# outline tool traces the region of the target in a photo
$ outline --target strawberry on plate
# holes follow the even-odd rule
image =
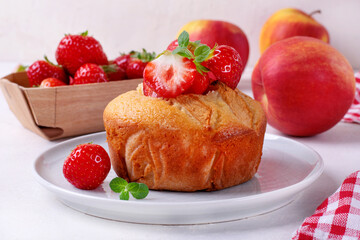
[[[91,63],[89,63],[82,65],[76,72],[74,78],[70,80],[70,85],[81,84],[96,83],[107,82],[109,81],[104,70],[99,66],[95,64]]]
[[[45,88],[61,86],[65,86],[68,84],[66,84],[62,81],[58,80],[60,79],[52,78],[47,78],[45,79],[41,82],[40,87]]]
[[[88,143],[79,145],[74,149],[66,159],[63,166],[63,174],[66,179],[73,185],[77,188],[87,190],[95,189],[104,181],[108,174],[111,168],[111,165],[109,156],[105,149],[99,145],[95,144]]]
[[[89,36],[87,31],[78,35],[66,35],[61,40],[57,48],[55,53],[57,62],[61,65],[67,70],[69,74],[73,76],[78,69],[85,63],[93,63],[99,65],[108,65],[108,60],[106,54],[105,54],[101,45],[95,38]]]
[[[234,89],[236,88],[240,80],[244,67],[239,53],[233,48],[229,46],[225,45],[221,45],[219,46],[215,46],[214,50],[203,63],[204,66],[208,68],[217,79],[224,83],[231,88]]]
[[[39,86],[44,79],[49,78],[56,78],[64,82],[65,84],[68,80],[68,78],[64,71],[62,67],[55,65],[52,63],[45,57],[45,62],[44,60],[40,60],[36,61],[28,67],[27,72],[26,70],[27,74],[29,80],[30,86]]]

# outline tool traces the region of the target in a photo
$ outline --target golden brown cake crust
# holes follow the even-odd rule
[[[147,97],[142,94],[141,84],[137,91],[131,91],[121,95],[110,102],[104,112],[104,122],[112,165],[114,170],[119,176],[131,181],[146,183],[150,189],[182,191],[217,190],[243,183],[253,177],[257,170],[260,162],[266,123],[265,115],[259,103],[249,97],[238,90],[232,90],[220,82],[206,95],[187,94],[170,99],[166,99]]]

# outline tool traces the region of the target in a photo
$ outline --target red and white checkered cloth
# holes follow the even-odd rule
[[[300,227],[294,234],[292,238],[294,240],[308,240],[312,239],[317,240],[323,240],[327,239],[338,240],[360,240],[360,171],[357,171],[347,177],[337,191],[323,202],[316,210],[313,215],[305,219],[303,223]]]
[[[345,122],[354,123],[359,123],[360,125],[360,72],[355,73],[356,85],[355,98],[353,103],[346,114],[345,115],[342,120]]]

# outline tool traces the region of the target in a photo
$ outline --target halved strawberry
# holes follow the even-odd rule
[[[146,82],[143,82],[143,93],[145,96],[154,97],[154,98],[159,97],[158,94],[147,85]]]
[[[183,93],[190,88],[198,74],[195,63],[187,58],[181,56],[177,54],[173,54],[169,51],[165,51],[162,55],[153,61],[148,63],[144,71],[144,83],[148,85],[152,89],[161,97],[170,98],[175,97]]]

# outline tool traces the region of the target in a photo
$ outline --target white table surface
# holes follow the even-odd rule
[[[293,202],[276,211],[262,215],[232,222],[212,224],[183,226],[169,226],[134,224],[108,220],[90,216],[72,209],[63,204],[52,194],[35,181],[32,170],[34,161],[39,154],[63,140],[50,142],[24,128],[9,109],[2,92],[0,92],[0,192],[0,239],[143,239],[268,239],[290,239],[292,234],[300,225],[306,216],[311,215],[319,204],[336,190],[345,178],[353,172],[360,169],[360,125],[341,122],[328,131],[313,137],[301,138],[289,137],[314,148],[322,157],[325,164],[325,170],[318,180],[307,189]],[[4,76],[13,70],[17,63],[2,62],[0,66],[0,76]],[[238,86],[251,96],[249,89],[249,81],[243,78]],[[268,126],[267,132],[282,136],[280,132]],[[248,73],[243,77],[248,78]]]

